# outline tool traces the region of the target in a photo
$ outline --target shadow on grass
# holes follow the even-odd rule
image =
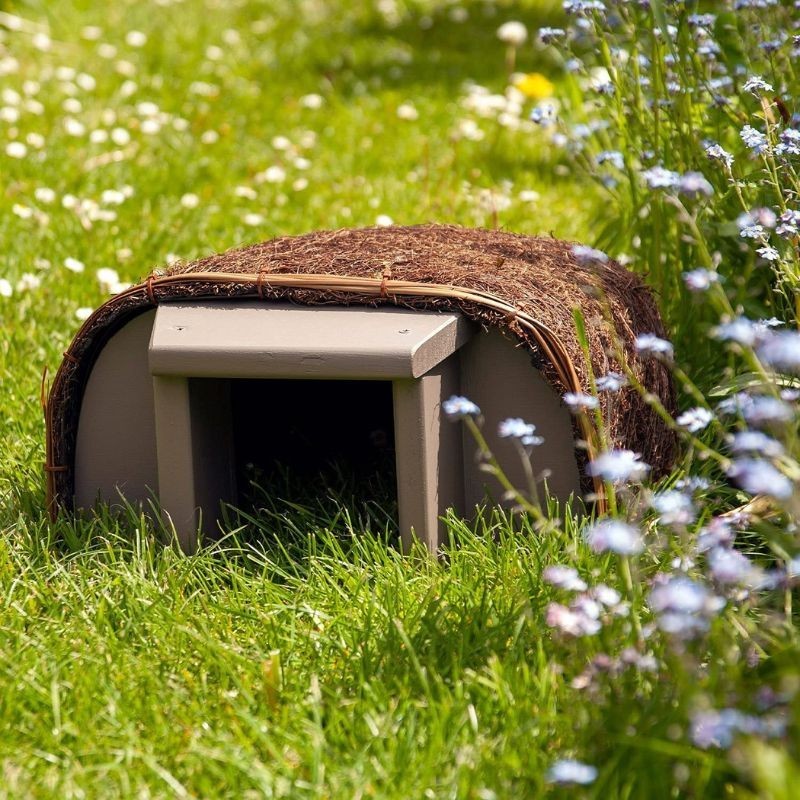
[[[236,547],[256,549],[270,556],[280,555],[281,559],[301,562],[309,557],[309,539],[322,533],[340,542],[345,551],[356,536],[371,536],[389,545],[396,545],[399,540],[394,470],[364,474],[354,473],[335,463],[312,479],[299,478],[280,466],[267,480],[251,480],[241,499],[240,507],[225,506],[220,524],[222,530],[228,532],[222,540],[233,538]]]
[[[455,97],[460,86],[468,80],[491,85],[503,80],[506,70],[506,46],[497,39],[496,29],[505,21],[518,20],[526,24],[530,33],[528,41],[518,51],[514,67],[518,71],[540,71],[551,74],[559,68],[552,54],[535,49],[532,40],[538,27],[558,24],[564,20],[559,3],[543,2],[513,2],[500,8],[475,0],[457,5],[438,4],[432,9],[417,4],[396,24],[392,24],[372,9],[366,10],[346,31],[346,42],[341,41],[338,35],[331,36],[327,46],[310,54],[310,67],[325,77],[343,96],[359,91],[358,85],[379,85],[412,93],[418,88],[428,94],[435,85]]]

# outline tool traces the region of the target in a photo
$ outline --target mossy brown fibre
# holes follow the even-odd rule
[[[279,238],[153,272],[144,282],[120,293],[96,310],[76,334],[54,379],[46,407],[48,500],[52,515],[73,505],[75,441],[83,391],[94,363],[106,341],[129,320],[159,303],[183,300],[257,298],[301,304],[391,304],[409,308],[457,311],[486,327],[495,326],[514,335],[532,354],[533,363],[558,392],[588,390],[588,367],[576,335],[572,311],[579,307],[585,319],[593,374],[598,376],[619,368],[606,316],[613,320],[619,344],[646,391],[658,397],[668,411],[674,411],[674,392],[668,367],[656,360],[638,358],[633,338],[642,332],[664,336],[663,324],[651,294],[638,277],[611,260],[601,265],[581,266],[572,255],[570,242],[497,231],[431,224],[328,231]],[[676,446],[675,435],[632,387],[602,397],[602,408],[612,445],[639,452],[656,477],[672,467]],[[576,425],[577,439],[590,438],[589,425]]]

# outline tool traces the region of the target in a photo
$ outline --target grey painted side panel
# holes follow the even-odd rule
[[[75,508],[90,508],[100,496],[110,504],[119,501],[120,490],[130,502],[148,501],[157,490],[158,478],[152,380],[148,366],[147,351],[156,311],[151,311],[137,317],[112,337],[100,354],[93,368],[84,393],[78,425],[75,460]]]
[[[530,353],[495,330],[471,339],[459,352],[461,363],[461,392],[481,408],[484,418],[484,431],[489,445],[514,485],[524,488],[526,480],[517,450],[512,442],[497,435],[498,422],[509,417],[519,417],[536,425],[537,433],[545,438],[544,444],[533,450],[532,462],[535,474],[547,469],[552,473],[547,482],[551,492],[563,501],[573,492],[580,496],[580,480],[575,453],[574,437],[570,414],[556,393],[536,369],[532,368]],[[497,503],[502,499],[502,491],[498,482],[478,469],[474,457],[477,447],[465,428],[464,436],[465,491],[466,513],[482,502],[487,494]]]

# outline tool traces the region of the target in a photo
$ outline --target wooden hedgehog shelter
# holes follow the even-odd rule
[[[313,461],[317,446],[330,450],[319,458],[340,455],[342,442],[369,441],[393,454],[397,471],[399,522],[405,544],[415,534],[436,550],[440,516],[448,506],[464,514],[484,499],[502,494],[474,459],[475,447],[459,426],[441,422],[441,403],[452,394],[466,395],[482,408],[488,442],[519,486],[524,477],[511,443],[496,436],[498,421],[514,415],[534,423],[546,442],[532,453],[535,470],[549,470],[548,488],[559,499],[593,487],[582,467],[594,444],[589,427],[569,414],[560,395],[587,389],[587,365],[574,331],[573,308],[580,308],[587,323],[592,371],[600,376],[616,368],[598,296],[605,298],[627,357],[645,388],[671,409],[674,402],[669,370],[657,360],[638,360],[632,340],[640,333],[664,334],[653,298],[639,279],[614,262],[583,267],[564,241],[452,226],[425,225],[331,231],[284,237],[159,271],[105,303],[84,323],[65,353],[47,401],[47,495],[51,515],[90,507],[97,501],[146,503],[156,497],[173,522],[184,549],[193,550],[199,527],[212,534],[221,502],[241,500],[241,463],[287,447]],[[628,387],[601,402],[612,444],[638,452],[657,475],[672,465],[675,438],[635,391]],[[364,458],[358,448],[345,451],[345,457]]]

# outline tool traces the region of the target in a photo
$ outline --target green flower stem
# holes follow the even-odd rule
[[[477,444],[481,455],[492,474],[496,477],[505,491],[523,510],[529,514],[541,525],[547,525],[551,522],[543,512],[540,506],[530,499],[525,497],[513,484],[503,470],[490,448],[478,424],[472,416],[465,416],[464,421]]]
[[[637,639],[640,643],[644,640],[639,612],[639,597],[634,585],[629,557],[624,555],[619,557],[620,569],[628,598],[630,603],[631,609],[632,620]]]

